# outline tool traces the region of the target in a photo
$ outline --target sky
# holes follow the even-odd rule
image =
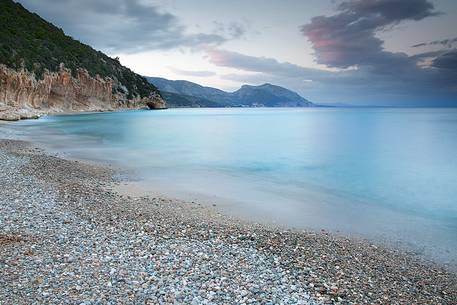
[[[244,84],[258,85],[270,83],[291,89],[315,103],[390,106],[457,106],[457,0],[254,0],[246,1],[192,0],[18,0],[23,6],[63,29],[65,33],[113,57],[119,57],[122,64],[142,75],[186,80],[232,92]]]

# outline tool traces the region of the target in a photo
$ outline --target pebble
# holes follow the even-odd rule
[[[110,168],[66,160],[49,155],[25,142],[10,140],[0,140],[0,300],[0,304],[215,304],[329,304],[406,303],[457,304],[456,274],[402,253],[366,242],[334,236],[327,232],[299,232],[274,228],[246,222],[221,214],[213,207],[160,198],[136,197],[122,197],[110,189],[122,175]]]

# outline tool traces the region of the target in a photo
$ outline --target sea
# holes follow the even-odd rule
[[[223,212],[251,220],[299,230],[327,231],[342,235],[349,235],[395,246],[455,269],[457,265],[457,109],[439,108],[201,108],[197,109],[172,109],[157,111],[134,111],[46,116],[40,119],[0,125],[0,132],[14,132],[17,137],[44,145],[47,149],[75,158],[111,164],[123,168],[132,175],[130,182],[143,191],[188,201],[199,201],[218,206]]]

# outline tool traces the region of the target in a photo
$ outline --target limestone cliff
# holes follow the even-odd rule
[[[113,93],[113,80],[109,78],[103,78],[99,76],[92,77],[85,69],[77,69],[75,77],[70,70],[61,65],[58,72],[45,72],[40,80],[36,80],[34,74],[23,69],[19,71],[0,65],[0,120],[18,120],[22,118],[33,118],[48,113],[90,111],[110,111],[118,109],[131,109],[148,107],[152,109],[158,109],[167,107],[158,92],[154,92],[148,97],[139,97],[127,98],[127,94],[119,92]]]

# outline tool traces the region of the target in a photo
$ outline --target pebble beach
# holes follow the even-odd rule
[[[457,276],[454,272],[405,252],[362,240],[321,232],[287,230],[245,221],[221,214],[216,207],[159,197],[133,197],[120,195],[114,188],[119,182],[117,169],[101,165],[66,159],[49,153],[27,142],[0,139],[0,304],[351,304],[457,304]]]

